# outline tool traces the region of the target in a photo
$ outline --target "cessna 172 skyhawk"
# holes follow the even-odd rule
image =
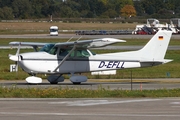
[[[92,72],[97,71],[103,71],[120,69],[133,68],[146,67],[150,67],[166,63],[173,60],[164,59],[168,46],[172,33],[172,31],[160,30],[154,35],[151,39],[142,49],[135,51],[122,52],[112,53],[100,54],[96,54],[90,51],[89,48],[93,48],[106,46],[115,43],[120,42],[124,42],[126,41],[112,38],[106,38],[90,40],[84,40],[72,42],[66,42],[53,44],[51,43],[46,43],[24,42],[10,42],[9,45],[19,45],[16,55],[9,55],[9,59],[16,61],[21,68],[32,76],[25,79],[29,83],[41,83],[42,79],[34,75],[39,74],[48,74],[48,81],[53,84],[57,84],[59,82],[64,82],[63,74],[71,74],[70,81],[74,84],[79,84],[87,81],[87,77],[76,73]],[[43,46],[39,52],[31,52],[19,54],[20,46],[26,45],[32,46],[36,49],[39,46]]]

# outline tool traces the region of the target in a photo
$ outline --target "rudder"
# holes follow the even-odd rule
[[[149,61],[150,59],[154,61],[157,60],[163,60],[165,56],[170,40],[171,39],[172,31],[163,30],[159,30],[151,39],[141,50],[138,51],[141,53],[141,59],[146,60],[148,59]]]

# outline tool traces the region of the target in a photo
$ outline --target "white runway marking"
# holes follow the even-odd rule
[[[169,104],[171,104],[174,106],[170,106],[176,108],[180,107],[180,102],[172,102]],[[175,107],[175,105],[176,105],[176,106]]]
[[[170,104],[180,105],[180,102],[171,102]]]
[[[135,114],[131,113],[133,114],[101,114],[91,113],[93,114],[89,113],[82,113],[84,114],[80,113],[35,113],[31,112],[33,113],[29,112],[31,113],[26,112],[28,113],[24,112],[25,113],[21,112],[0,112],[0,115],[17,115],[15,116],[22,115],[31,115],[42,116],[40,115],[46,116],[44,115],[48,116],[52,115],[52,116],[56,115],[54,116],[80,116],[78,115],[83,116],[114,116],[129,117],[180,117],[180,115],[177,113],[171,114],[165,113],[157,114],[159,113],[155,114],[148,114],[150,113],[139,114],[133,113]]]
[[[98,105],[113,104],[122,103],[126,103],[141,102],[155,101],[162,100],[160,99],[141,99],[139,100],[130,100],[120,101],[106,100],[84,100],[74,101],[70,101],[56,102],[49,102],[49,104],[66,104],[68,106],[89,106]]]

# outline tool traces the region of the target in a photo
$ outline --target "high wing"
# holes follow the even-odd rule
[[[66,42],[56,43],[55,46],[74,46],[75,43],[78,46],[76,47],[80,47],[91,48],[102,47],[116,43],[121,42],[126,42],[125,40],[121,40],[113,38],[101,38],[101,39],[85,40],[70,42]],[[37,47],[42,47],[47,44],[51,44],[50,43],[46,43],[34,42],[10,42],[9,45],[16,46],[20,46],[18,45],[25,46],[31,46],[36,48]]]
[[[86,40],[77,41],[73,42],[65,42],[61,43],[57,43],[54,45],[58,47],[59,46],[63,47],[61,46],[68,47],[73,47],[75,44],[76,48],[93,48],[102,47],[116,43],[121,42],[126,42],[125,40],[121,40],[113,38],[102,38],[100,39]]]
[[[49,44],[48,43],[44,43],[36,42],[10,42],[9,45],[16,46],[18,46],[20,44],[22,46],[36,46],[41,47],[45,45],[45,44]]]
[[[32,46],[33,47],[36,52],[38,47],[42,47],[47,44],[50,44],[48,43],[33,42],[10,42],[9,45],[14,46],[20,46],[18,45],[23,46]]]
[[[125,40],[121,40],[113,38],[102,38],[100,39],[86,40],[76,41],[70,42],[66,42],[56,43],[55,46],[58,47],[64,47],[69,48],[67,47],[71,48],[74,47],[75,44],[76,48],[95,48],[107,46],[115,43],[122,42],[126,42]],[[42,47],[49,44],[53,44],[52,43],[48,43],[32,42],[10,42],[9,45],[14,46],[32,46],[36,52],[37,50],[38,47]]]

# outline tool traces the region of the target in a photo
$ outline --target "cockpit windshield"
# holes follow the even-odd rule
[[[41,52],[45,52],[49,53],[52,48],[53,48],[55,44],[47,44],[43,46],[39,51]]]

